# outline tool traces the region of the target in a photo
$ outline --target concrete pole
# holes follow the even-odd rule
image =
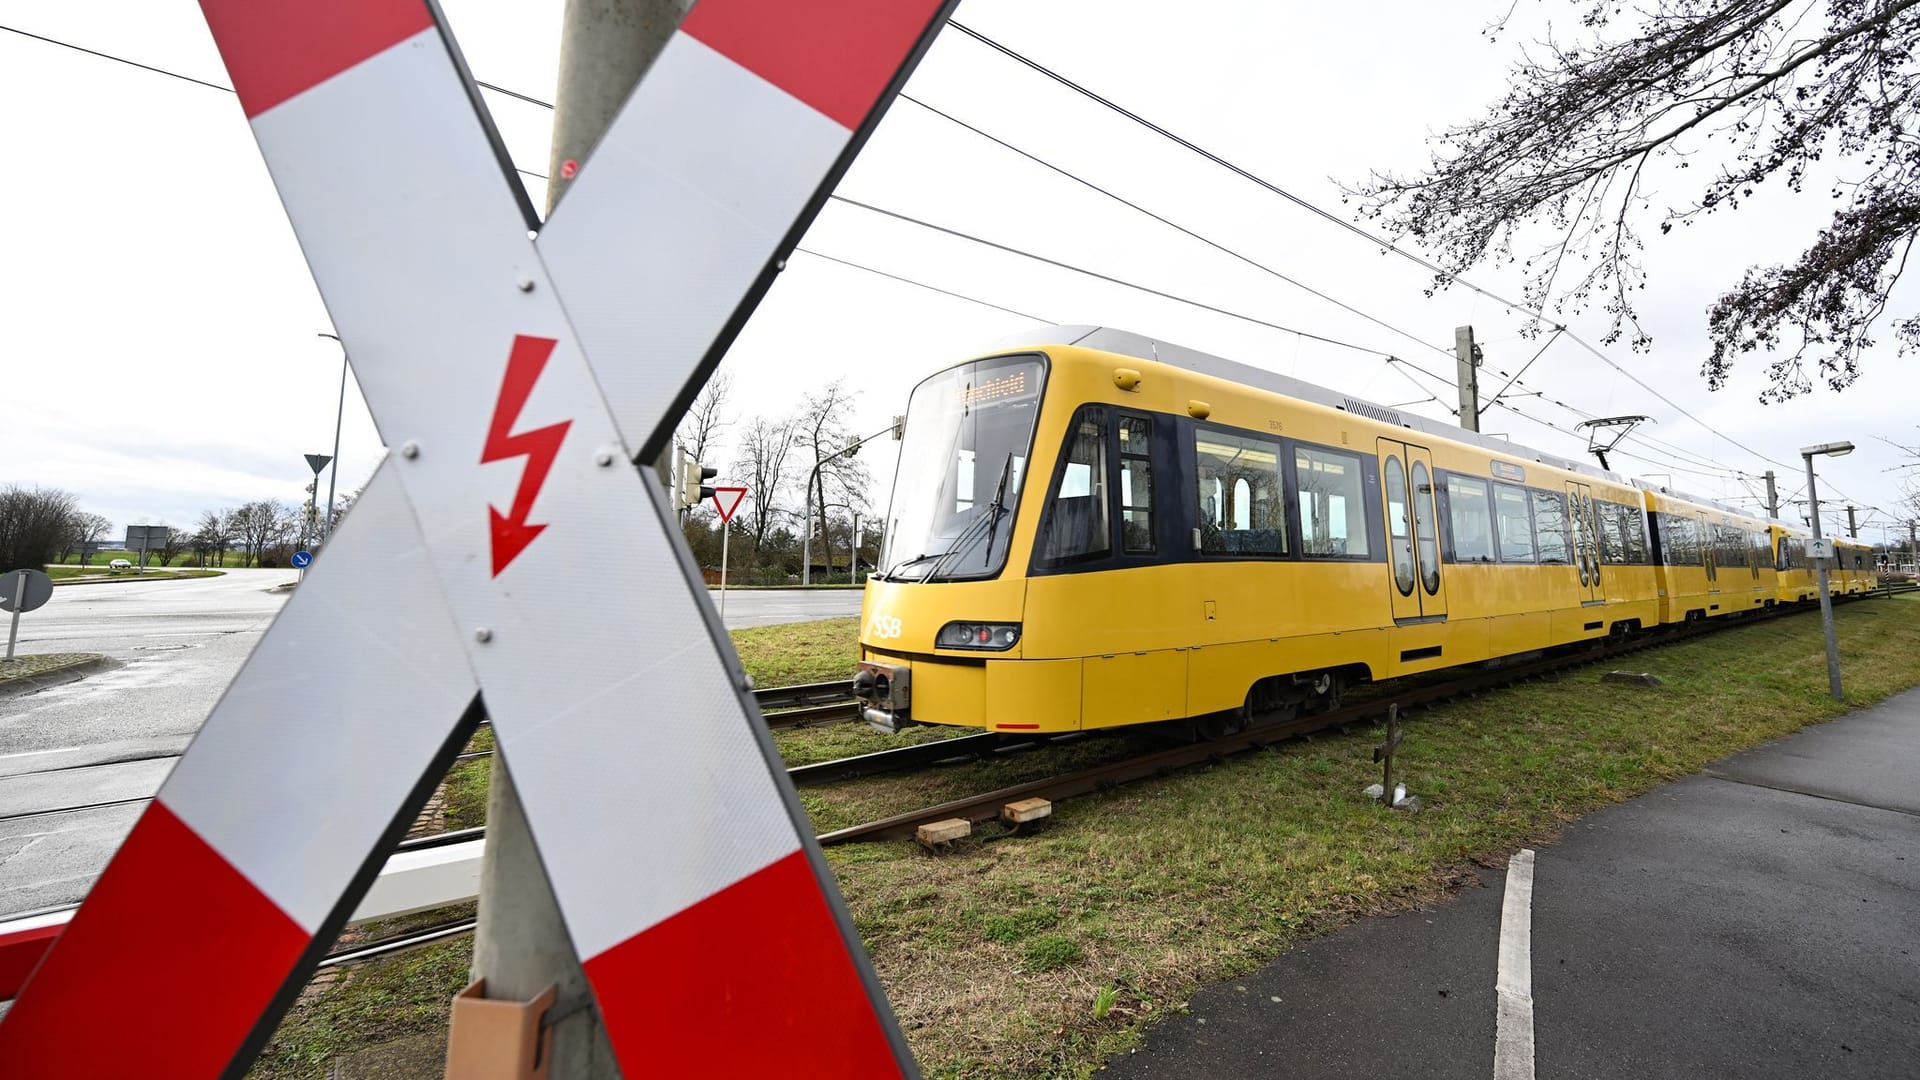
[[[1857,539],[1858,535],[1858,529],[1856,521],[1856,507],[1849,505],[1846,509],[1848,520],[1848,529],[1850,538]]]
[[[496,753],[492,761],[473,974],[487,980],[486,997],[527,1001],[553,984],[559,993],[550,1015],[550,1080],[612,1080],[620,1075],[574,948],[565,931],[557,905],[514,790],[505,754]],[[547,205],[549,216],[652,61],[675,30],[693,0],[567,0],[564,16]],[[672,491],[669,449],[655,465],[667,490]]]
[[[336,416],[336,436],[330,468],[328,496],[324,530],[322,534],[322,544],[330,540],[333,520],[344,406],[344,393],[349,371],[349,361],[344,344],[337,336],[329,333],[321,333],[317,336],[330,338],[340,344],[342,352],[342,368]]]
[[[1826,648],[1831,696],[1837,701],[1844,701],[1829,584],[1829,559],[1815,559],[1816,565],[1818,592]],[[1812,455],[1804,455],[1807,469],[1809,510],[1810,522],[1814,541],[1820,541],[1822,535]]]
[[[1773,519],[1778,519],[1778,502],[1776,484],[1776,474],[1770,469],[1764,475],[1766,487],[1766,499],[1768,510],[1768,518]]]
[[[1471,325],[1456,327],[1457,382],[1459,394],[1458,421],[1465,430],[1479,432],[1479,408],[1477,375],[1479,362],[1475,355],[1474,331]]]

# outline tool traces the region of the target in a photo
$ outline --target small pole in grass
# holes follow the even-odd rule
[[[1383,778],[1380,797],[1381,802],[1390,808],[1396,805],[1393,769],[1393,757],[1404,737],[1404,730],[1399,726],[1397,702],[1389,705],[1386,740],[1373,749],[1373,761],[1383,764]]]

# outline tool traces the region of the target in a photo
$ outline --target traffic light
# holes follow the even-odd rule
[[[714,496],[714,488],[705,483],[717,476],[717,468],[703,466],[676,447],[679,481],[678,504],[683,508],[691,508]]]

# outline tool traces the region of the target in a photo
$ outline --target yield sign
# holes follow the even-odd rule
[[[743,501],[748,489],[743,486],[722,486],[714,488],[713,501],[724,523],[730,522],[731,518]]]
[[[303,456],[316,476],[332,459],[331,455],[307,454]]]
[[[913,1063],[694,565],[676,536],[670,495],[639,461],[652,461],[956,0],[700,0],[664,47],[550,221],[533,215],[431,0],[200,0],[243,107],[380,432],[395,448],[254,652],[0,1025],[0,1070],[24,1077],[241,1076],[472,729],[489,717],[567,931],[624,1076],[912,1076]],[[607,535],[631,538],[631,554],[602,569]],[[101,1002],[140,1003],[105,1020]]]

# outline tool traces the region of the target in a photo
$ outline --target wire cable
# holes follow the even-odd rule
[[[1049,170],[1286,283],[1417,344],[1446,354],[1444,349],[1380,318],[1338,299],[1251,257],[1171,220],[1067,169],[983,130],[903,91],[899,97],[976,135]]]
[[[797,252],[931,291],[1048,325],[1053,325],[1057,321],[1044,318],[965,294],[943,288],[851,261],[801,247],[795,247]]]
[[[1338,216],[1231,161],[1184,138],[1054,70],[957,21],[950,19],[948,25],[970,38],[1066,88],[1114,112],[1299,207],[1382,249],[1393,253],[1467,289],[1565,331],[1568,338],[1675,411],[1717,437],[1760,460],[1784,468],[1790,468],[1708,425],[1544,312],[1479,285]]]
[[[232,87],[204,80],[177,72],[142,63],[123,57],[87,48],[65,41],[29,32],[0,23],[0,29],[21,36],[141,70],[222,92],[236,93]],[[475,79],[477,85],[530,103],[552,109],[552,105],[529,96]],[[545,175],[516,167],[515,172],[544,181],[550,179]]]
[[[1309,332],[1143,285],[1021,249],[834,193],[832,200],[1020,257],[1235,319],[1316,341],[1376,356],[1386,357],[1392,355],[1381,350]]]

